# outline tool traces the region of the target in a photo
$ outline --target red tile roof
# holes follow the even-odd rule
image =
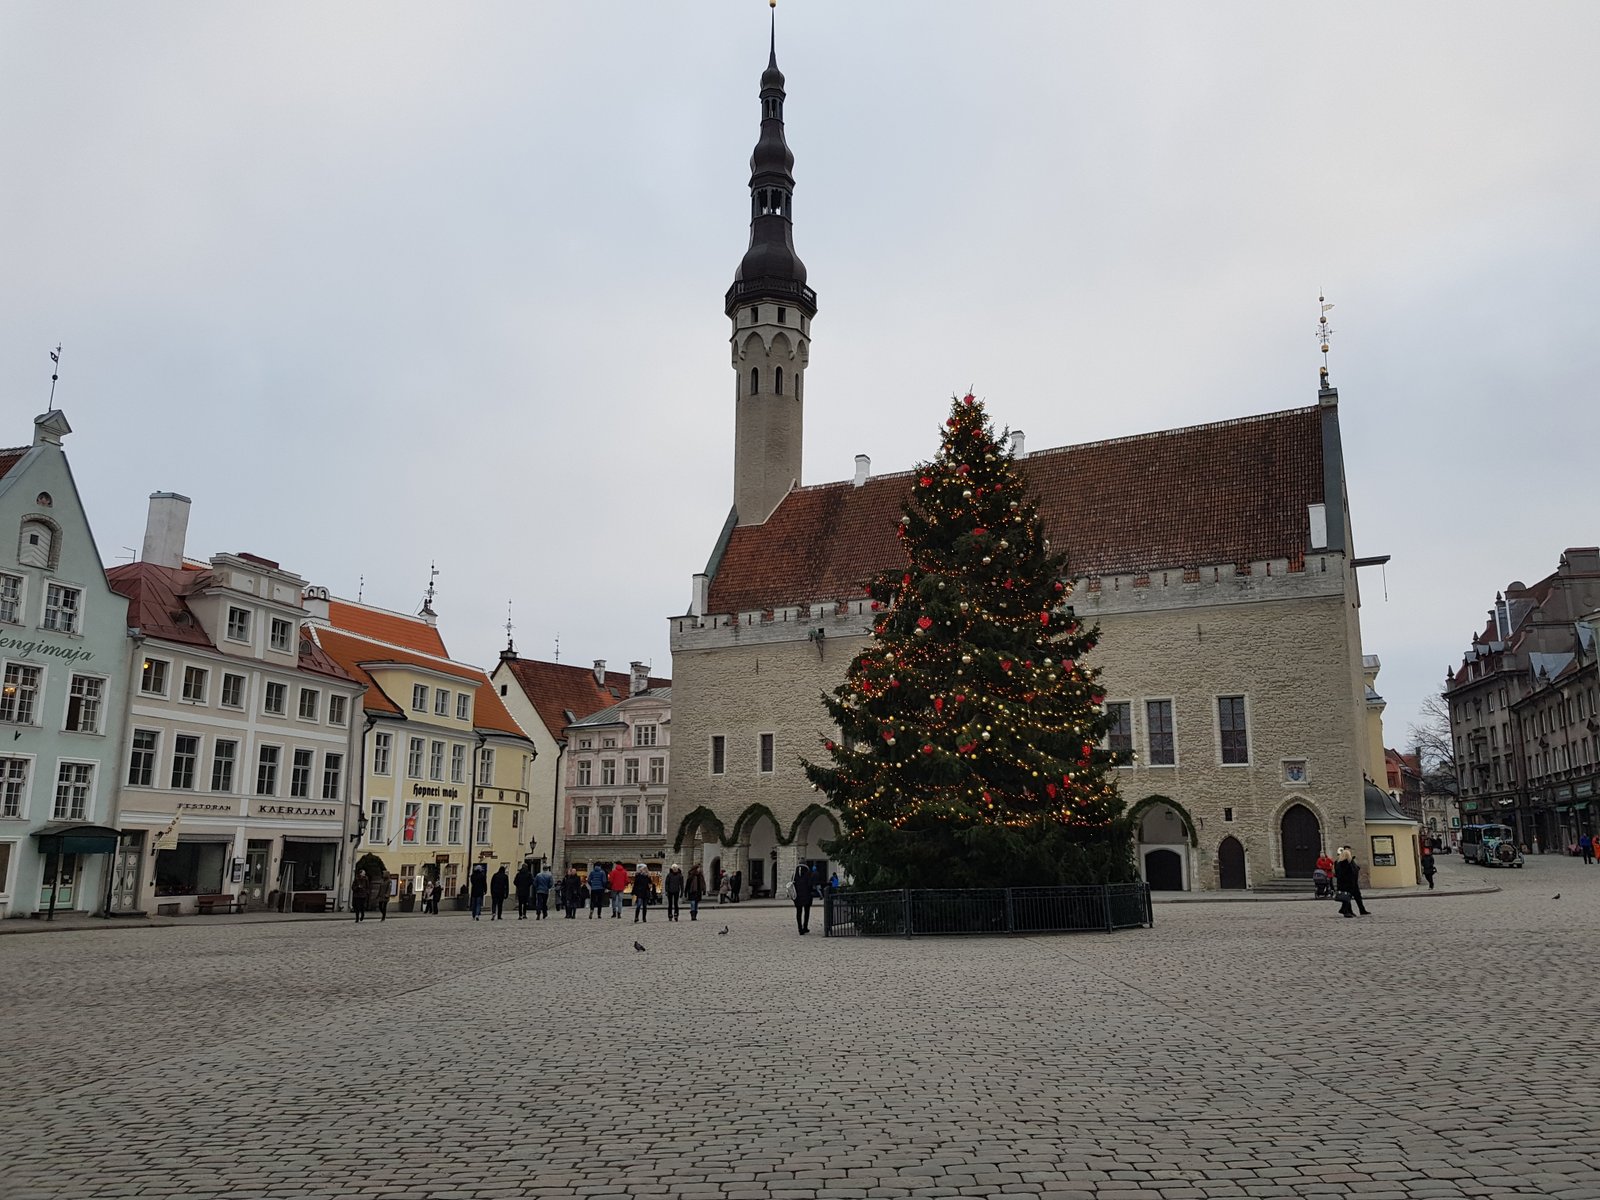
[[[521,659],[503,660],[551,736],[559,739],[571,720],[580,720],[629,696],[630,678],[628,673],[611,671],[605,672],[605,687],[598,684],[592,669],[573,665]],[[647,685],[652,689],[670,687],[671,679],[651,677]]]
[[[474,727],[479,730],[525,738],[528,736],[511,715],[492,684],[486,680],[476,689],[474,707]]]
[[[409,648],[425,654],[447,659],[448,654],[438,630],[421,618],[404,615],[336,599],[329,599],[329,620],[334,627],[371,640]]]
[[[0,449],[0,478],[4,478],[28,451],[31,447],[18,447],[12,448]]]
[[[146,637],[212,649],[217,648],[188,608],[186,597],[211,583],[211,572],[187,566],[170,568],[147,562],[134,562],[113,567],[106,573],[112,591],[129,598],[128,624],[141,630]],[[353,678],[308,638],[303,636],[299,644],[298,669],[342,680]]]
[[[1299,557],[1309,544],[1308,506],[1325,501],[1321,409],[1309,407],[1175,430],[1034,452],[1022,460],[1032,497],[1038,502],[1044,528],[1057,550],[1065,550],[1075,577]],[[876,477],[858,488],[848,481],[795,489],[762,525],[735,528],[710,583],[709,612],[723,614],[859,596],[867,579],[904,561],[894,529],[912,486],[913,472]]]

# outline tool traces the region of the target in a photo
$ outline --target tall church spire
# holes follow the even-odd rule
[[[793,154],[786,141],[784,125],[785,78],[776,61],[774,16],[767,66],[760,79],[760,134],[750,160],[751,219],[749,244],[725,298],[725,311],[732,323],[732,364],[737,374],[734,503],[740,525],[763,523],[800,478],[804,370],[808,364],[810,323],[816,312],[816,293],[806,285],[806,270],[793,245]]]

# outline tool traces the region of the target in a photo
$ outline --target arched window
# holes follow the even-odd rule
[[[20,565],[49,569],[55,566],[55,531],[44,520],[30,519],[22,523],[19,542],[18,559]]]
[[[782,367],[775,368],[774,379],[774,394],[781,396],[783,393],[783,376]]]
[[[753,395],[759,394],[759,369],[752,366],[750,380],[750,394]]]

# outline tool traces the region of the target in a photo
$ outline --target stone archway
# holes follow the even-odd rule
[[[1284,875],[1291,879],[1310,879],[1315,869],[1316,861],[1322,851],[1321,825],[1315,813],[1306,804],[1294,803],[1285,811],[1280,821],[1280,837]]]
[[[1153,890],[1189,891],[1191,875],[1190,866],[1190,828],[1185,817],[1175,805],[1165,800],[1152,800],[1141,804],[1136,829],[1138,862],[1141,875]]]
[[[1245,852],[1241,841],[1230,835],[1222,840],[1218,848],[1219,885],[1222,890],[1244,890],[1248,885]]]

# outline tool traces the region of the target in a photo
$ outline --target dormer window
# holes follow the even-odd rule
[[[291,651],[293,634],[293,623],[289,620],[274,618],[271,623],[270,638],[270,645],[272,650],[286,653]]]
[[[250,630],[250,614],[249,610],[237,607],[230,607],[228,611],[226,630],[226,636],[228,640],[238,642],[248,642]]]

